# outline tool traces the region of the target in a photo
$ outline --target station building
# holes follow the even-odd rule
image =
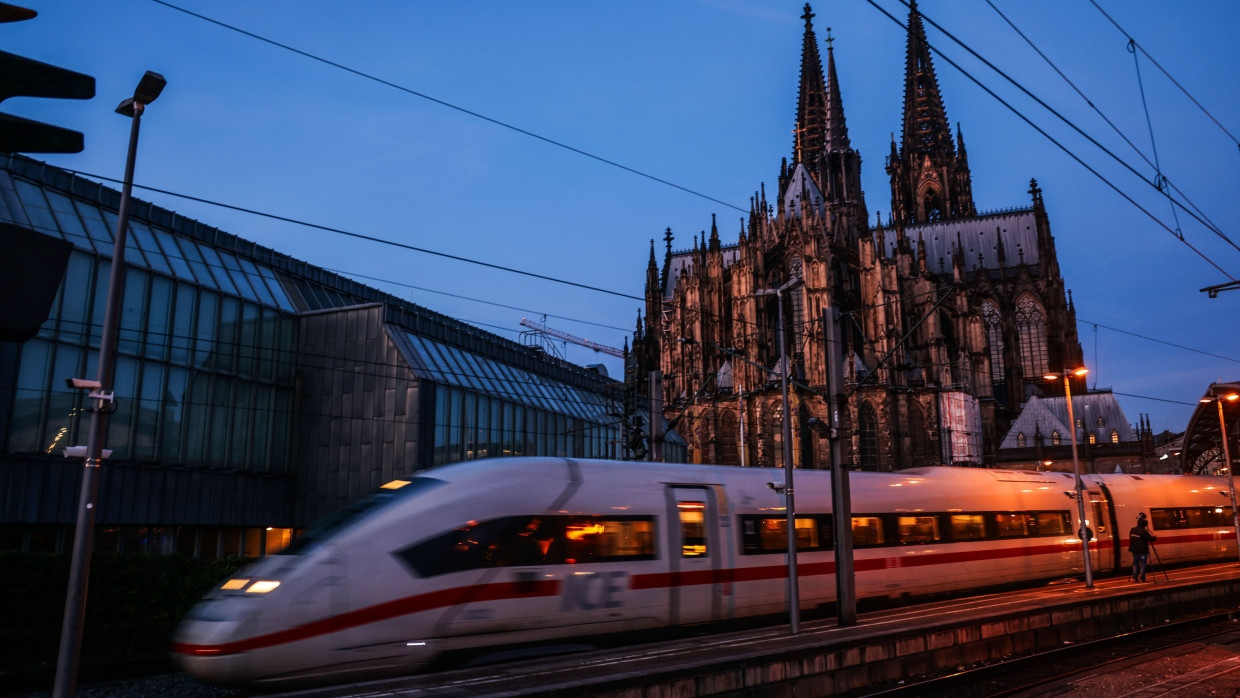
[[[260,555],[280,548],[302,527],[398,478],[455,461],[502,456],[622,457],[622,385],[612,379],[145,202],[133,200],[124,259],[126,267],[116,355],[114,412],[110,414],[98,495],[96,549],[203,556]],[[96,377],[120,192],[27,157],[0,155],[0,221],[72,244],[64,274],[47,319],[26,342],[0,342],[0,549],[62,552],[71,549],[83,460],[64,456],[65,447],[87,443],[93,399],[66,385],[66,379]],[[0,249],[18,254],[15,234]],[[675,434],[665,450],[675,459]],[[60,275],[53,263],[39,274]]]

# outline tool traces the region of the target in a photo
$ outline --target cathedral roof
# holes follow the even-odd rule
[[[982,214],[975,217],[912,225],[904,229],[905,236],[911,241],[923,240],[925,244],[927,269],[934,273],[951,274],[954,249],[960,245],[967,270],[977,266],[979,253],[984,269],[1000,268],[999,251],[1001,243],[1007,266],[1034,265],[1039,263],[1038,234],[1035,215],[1032,209],[1025,209]],[[886,256],[892,257],[899,240],[894,236],[887,236],[884,240]]]
[[[1046,445],[1052,445],[1052,434],[1058,431],[1061,435],[1061,445],[1069,444],[1071,439],[1066,399],[1062,397],[1040,398],[1035,396],[1030,398],[1001,444],[999,449],[1018,448],[1017,435],[1023,433],[1026,439],[1026,446],[1033,446],[1034,433],[1040,433]],[[1078,433],[1083,442],[1088,443],[1088,434],[1094,434],[1098,443],[1110,444],[1112,430],[1116,431],[1120,442],[1135,442],[1137,438],[1114,394],[1107,391],[1073,396],[1073,411],[1076,418],[1082,425],[1082,431]]]
[[[783,209],[789,216],[799,217],[803,214],[802,207],[803,202],[813,213],[822,215],[825,204],[825,197],[804,164],[796,163],[786,188],[783,194]]]

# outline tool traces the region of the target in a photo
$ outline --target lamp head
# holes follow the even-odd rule
[[[146,71],[135,90],[132,98],[128,98],[122,101],[115,112],[132,118],[141,115],[145,107],[159,97],[166,84],[165,78],[161,75],[152,71]]]

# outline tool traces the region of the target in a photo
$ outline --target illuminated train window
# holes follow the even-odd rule
[[[707,534],[705,524],[705,503],[700,501],[679,501],[677,505],[679,518],[681,527],[682,557],[701,557],[708,555],[707,540]]]
[[[786,516],[761,516],[747,515],[741,517],[742,554],[754,554],[780,552],[786,552],[788,548]],[[794,529],[797,551],[829,550],[833,548],[833,538],[830,516],[796,516]]]
[[[558,565],[655,559],[656,555],[654,517],[642,516],[602,516],[538,515],[507,517],[480,522],[466,522],[458,528],[393,553],[421,576],[427,577],[467,570],[500,567]]]
[[[853,547],[866,548],[967,542],[972,541],[1065,535],[1071,532],[1071,520],[1069,511],[1039,511],[993,512],[921,512],[914,514],[857,514],[852,517]],[[774,554],[787,551],[786,520],[783,516],[742,515],[740,519],[741,554]],[[797,548],[801,552],[834,550],[834,539],[831,513],[796,516]]]
[[[1216,507],[1199,507],[1157,508],[1151,509],[1151,527],[1155,530],[1197,528],[1231,527],[1233,523],[1232,507],[1228,506],[1218,506]]]

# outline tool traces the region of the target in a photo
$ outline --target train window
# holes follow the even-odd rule
[[[935,542],[940,540],[939,525],[938,517],[933,515],[920,515],[916,516],[897,516],[897,532],[899,544],[914,544]]]
[[[1152,527],[1155,530],[1225,526],[1231,526],[1233,522],[1231,507],[1197,507],[1195,508],[1167,508],[1151,509]]]
[[[1030,514],[1031,520],[1031,535],[1062,535],[1071,532],[1069,512],[1033,512]]]
[[[653,559],[655,555],[654,543],[655,539],[653,522],[650,518],[626,517],[571,517],[565,528],[566,554],[564,562],[571,564],[624,559]]]
[[[682,557],[701,557],[708,555],[707,541],[705,525],[705,515],[706,503],[701,501],[678,501],[677,505],[681,527]]]
[[[786,552],[788,548],[786,520],[786,516],[770,517],[748,515],[741,517],[742,554],[753,554]],[[799,551],[810,551],[829,550],[833,548],[832,529],[829,516],[798,516],[795,521],[796,545]]]
[[[984,517],[980,514],[952,514],[950,519],[952,540],[976,540],[986,538],[986,534]]]
[[[852,521],[853,542],[855,547],[879,546],[885,543],[882,521],[878,516],[853,516]]]
[[[538,516],[502,517],[482,523],[470,521],[458,528],[394,553],[420,575],[426,577],[474,569],[498,567],[555,565],[655,558],[654,522],[651,517]]]
[[[1028,522],[1027,515],[1023,513],[997,513],[993,515],[996,526],[996,532],[999,537],[1023,537],[1028,535]]]

